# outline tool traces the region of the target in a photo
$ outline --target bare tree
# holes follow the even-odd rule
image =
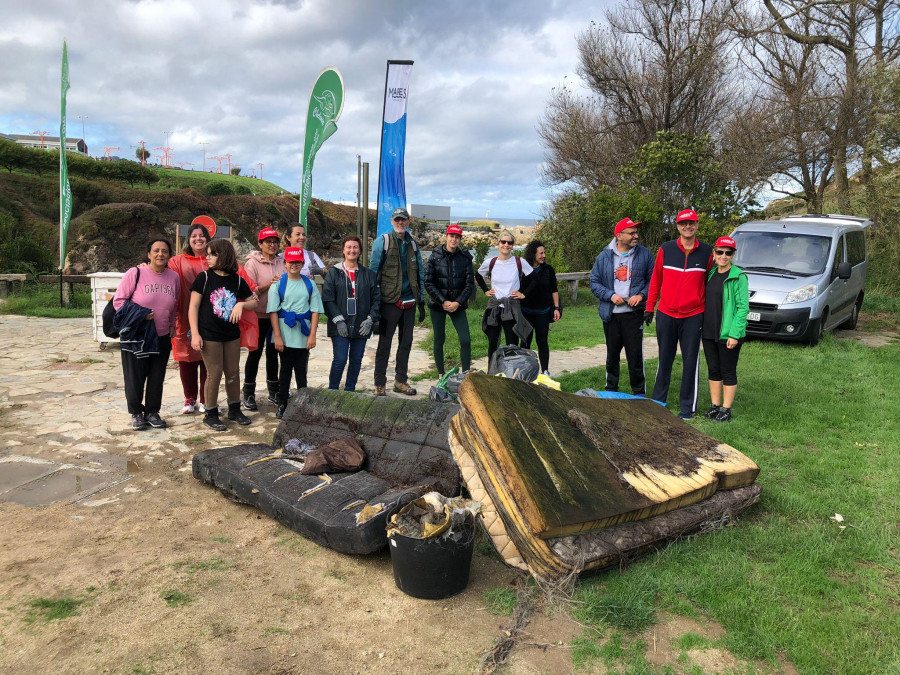
[[[629,0],[624,6],[607,11],[605,25],[595,24],[577,37],[580,61],[579,75],[593,95],[588,99],[579,99],[567,88],[555,90],[537,129],[547,149],[544,180],[549,185],[572,181],[587,189],[614,182],[618,168],[627,163],[641,146],[654,140],[658,131],[675,131],[699,136],[709,132],[718,135],[731,111],[728,80],[733,34],[724,28],[731,4],[725,0]]]

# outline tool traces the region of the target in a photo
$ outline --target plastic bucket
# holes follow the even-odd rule
[[[392,535],[389,540],[394,579],[398,588],[406,594],[420,599],[440,599],[454,595],[464,590],[468,583],[475,538],[473,523],[471,528],[467,528],[458,542],[448,538],[436,537],[425,539],[416,539],[397,534]]]

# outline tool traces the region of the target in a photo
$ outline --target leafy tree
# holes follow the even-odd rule
[[[25,162],[24,157],[26,148],[12,141],[5,139],[0,139],[0,165],[10,173],[16,168],[22,168]]]
[[[144,147],[136,148],[135,155],[139,161],[145,161],[150,158],[151,153]]]
[[[236,176],[240,175],[241,171],[241,167],[239,166],[232,166],[230,170],[230,175]]]

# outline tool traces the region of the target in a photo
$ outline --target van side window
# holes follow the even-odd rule
[[[855,231],[846,233],[848,260],[851,266],[855,266],[865,261],[866,257],[865,234],[861,231]]]
[[[835,249],[835,253],[831,277],[833,279],[837,278],[837,270],[839,263],[844,262],[844,236],[841,236],[838,240]]]

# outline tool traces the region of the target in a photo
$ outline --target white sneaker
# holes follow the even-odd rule
[[[199,403],[197,404],[198,412],[203,413],[207,412],[206,411],[206,407],[203,403]]]
[[[551,377],[549,371],[550,370],[544,370],[542,374],[548,377]]]
[[[185,401],[184,408],[183,406],[182,414],[186,415],[193,414],[196,410],[196,403],[192,401]]]

